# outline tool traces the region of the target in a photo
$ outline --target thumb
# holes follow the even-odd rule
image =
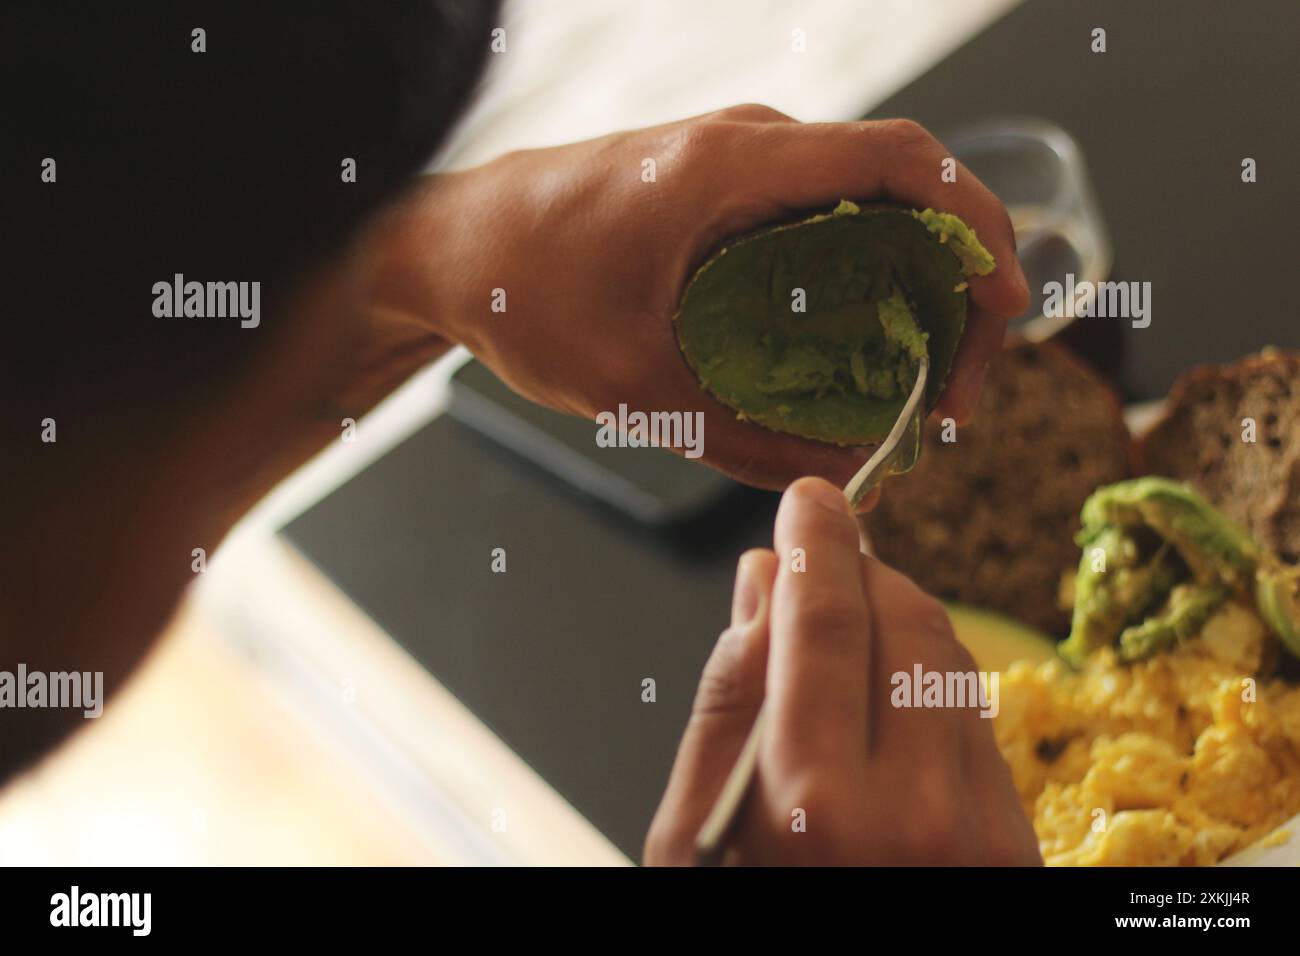
[[[774,552],[757,549],[745,553],[738,563],[731,626],[723,632],[703,671],[701,680],[664,797],[652,822],[645,849],[645,862],[650,865],[689,865],[695,861],[695,838],[742,749],[764,698],[770,600],[778,562]]]

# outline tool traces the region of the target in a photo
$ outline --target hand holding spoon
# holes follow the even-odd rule
[[[914,468],[919,458],[925,410],[925,395],[929,369],[928,357],[922,357],[913,389],[898,418],[885,440],[844,488],[844,495],[855,511],[867,494],[887,477],[906,473]],[[719,865],[725,846],[725,841],[733,828],[756,771],[758,749],[765,720],[765,709],[761,706],[741,752],[698,834],[696,842],[696,860],[701,865]]]

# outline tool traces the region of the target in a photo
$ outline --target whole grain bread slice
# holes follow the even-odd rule
[[[1166,413],[1138,443],[1138,459],[1144,471],[1187,482],[1289,563],[1300,562],[1300,352],[1267,349],[1226,366],[1199,366],[1183,374],[1171,390]]]
[[[921,460],[912,474],[887,482],[880,505],[864,520],[871,546],[882,560],[904,572],[935,596],[997,610],[1056,636],[1065,636],[1070,618],[1059,602],[1061,576],[1077,566],[1078,548],[1073,539],[1084,499],[1097,487],[1132,475],[1131,445],[1118,398],[1098,375],[1059,345],[1022,343],[1010,346],[992,363],[971,425],[955,431],[956,441],[943,440],[955,430],[932,418],[927,424]]]

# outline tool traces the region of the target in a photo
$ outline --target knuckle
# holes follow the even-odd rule
[[[757,122],[783,120],[788,118],[783,113],[766,105],[752,102],[732,106],[720,111],[719,116],[734,121],[748,121]]]
[[[714,714],[734,709],[738,706],[736,684],[734,680],[724,672],[706,672],[702,675],[695,697],[692,711],[694,715]]]
[[[801,636],[815,643],[832,645],[855,636],[867,625],[862,607],[837,591],[818,591],[810,594],[801,595],[793,602],[796,627]]]
[[[756,708],[762,700],[762,678],[750,664],[747,643],[753,637],[750,632],[741,628],[728,628],[721,635],[702,672],[692,710],[693,715],[717,714],[747,708]]]
[[[726,146],[731,133],[730,123],[706,119],[702,121],[689,124],[677,131],[672,152],[679,161],[686,164],[716,158],[720,150]]]
[[[929,147],[936,142],[931,134],[920,123],[908,118],[896,118],[880,121],[876,127],[880,136],[901,150],[905,151]]]
[[[733,711],[750,704],[757,704],[756,700],[748,699],[743,687],[729,668],[713,665],[712,658],[701,677],[693,704],[692,713],[695,716],[711,715]]]

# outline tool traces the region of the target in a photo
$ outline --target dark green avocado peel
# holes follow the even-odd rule
[[[894,207],[861,207],[845,199],[833,212],[774,227],[720,248],[689,281],[674,321],[681,351],[703,386],[740,416],[777,431],[843,445],[871,444],[883,439],[899,415],[915,380],[917,362],[928,352],[931,364],[926,410],[937,405],[963,331],[967,306],[966,277],[991,273],[996,264],[967,225],[951,214]]]

